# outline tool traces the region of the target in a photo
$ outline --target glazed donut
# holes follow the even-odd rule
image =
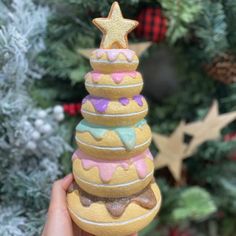
[[[139,60],[134,51],[133,51],[129,49],[96,49],[96,50],[92,52],[92,54],[90,58],[90,63],[94,71],[100,72],[103,73],[111,73],[125,71],[123,72],[130,71],[134,71],[138,68]]]
[[[75,180],[80,187],[85,191],[93,195],[104,197],[108,196],[111,198],[123,197],[128,196],[141,191],[143,189],[149,184],[153,177],[154,166],[153,163],[153,158],[149,150],[146,151],[138,155],[127,160],[115,160],[111,161],[103,160],[98,160],[93,158],[78,150],[74,154],[72,158],[73,162],[73,172]]]
[[[142,95],[137,95],[132,98],[127,98],[123,97],[116,100],[110,100],[107,98],[98,97],[94,97],[88,94],[83,100],[82,105],[81,112],[84,118],[90,123],[107,126],[126,126],[133,125],[144,118],[148,111],[148,107],[147,103],[145,99]]]
[[[143,81],[142,77],[140,73],[135,71],[125,72],[119,72],[108,74],[104,74],[97,72],[94,71],[87,73],[85,77],[85,86],[90,95],[113,99],[117,99],[121,97],[132,97],[140,93],[143,87]]]
[[[78,185],[74,183],[69,188],[67,196],[68,208],[73,220],[79,227],[85,231],[98,236],[126,236],[139,231],[150,223],[157,213],[160,207],[161,199],[160,191],[157,185],[153,183],[149,185],[139,193],[123,198],[103,198],[88,194],[81,189]]]
[[[78,146],[80,150],[89,155],[96,158],[101,159],[107,159],[111,160],[122,159],[127,159],[143,152],[147,149],[151,142],[152,135],[150,129],[145,120],[142,120],[132,126],[108,127],[104,126],[96,125],[89,123],[85,120],[83,120],[76,126],[76,141]]]

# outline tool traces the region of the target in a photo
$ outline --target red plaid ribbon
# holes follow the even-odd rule
[[[164,39],[166,34],[167,28],[167,21],[165,17],[162,12],[162,9],[159,7],[148,7],[146,8],[142,9],[138,16],[137,20],[139,21],[139,25],[136,30],[136,33],[138,37],[143,37],[148,40],[159,42]]]

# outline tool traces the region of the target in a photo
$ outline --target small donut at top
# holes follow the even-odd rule
[[[135,52],[129,49],[98,49],[94,51],[93,51],[91,56],[90,59],[90,63],[94,71],[95,71],[103,73],[110,73],[119,72],[134,71],[138,68],[139,60]]]

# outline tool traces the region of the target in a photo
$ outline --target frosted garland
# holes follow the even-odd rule
[[[44,221],[43,217],[38,217],[39,214],[44,215],[47,207],[51,185],[61,172],[58,163],[58,158],[65,150],[70,148],[61,137],[57,135],[59,126],[58,122],[63,120],[64,116],[62,108],[57,106],[53,108],[45,109],[37,108],[28,93],[28,86],[32,84],[34,80],[42,77],[44,70],[35,63],[35,59],[37,55],[44,47],[43,38],[47,23],[47,18],[49,14],[48,8],[42,7],[36,7],[31,0],[14,0],[10,6],[6,6],[0,3],[0,98],[0,163],[0,190],[1,194],[0,203],[0,209],[1,213],[0,220],[0,235],[6,236],[11,235],[18,236],[29,235],[38,235]],[[32,219],[39,219],[36,224]],[[13,204],[17,201],[17,209]]]

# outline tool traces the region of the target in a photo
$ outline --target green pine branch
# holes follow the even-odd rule
[[[188,33],[189,27],[190,24],[195,21],[201,12],[203,7],[202,1],[200,0],[161,0],[162,7],[164,8],[166,16],[167,16],[169,20],[168,23],[168,29],[167,36],[172,44],[173,43],[174,43],[179,39],[183,37]]]
[[[201,43],[201,50],[203,50],[206,58],[211,59],[217,55],[223,52],[228,49],[229,44],[227,38],[227,26],[225,13],[222,5],[220,1],[214,2],[208,0],[204,2],[204,7],[196,23],[193,27],[195,31],[196,36],[201,40],[200,45]]]

